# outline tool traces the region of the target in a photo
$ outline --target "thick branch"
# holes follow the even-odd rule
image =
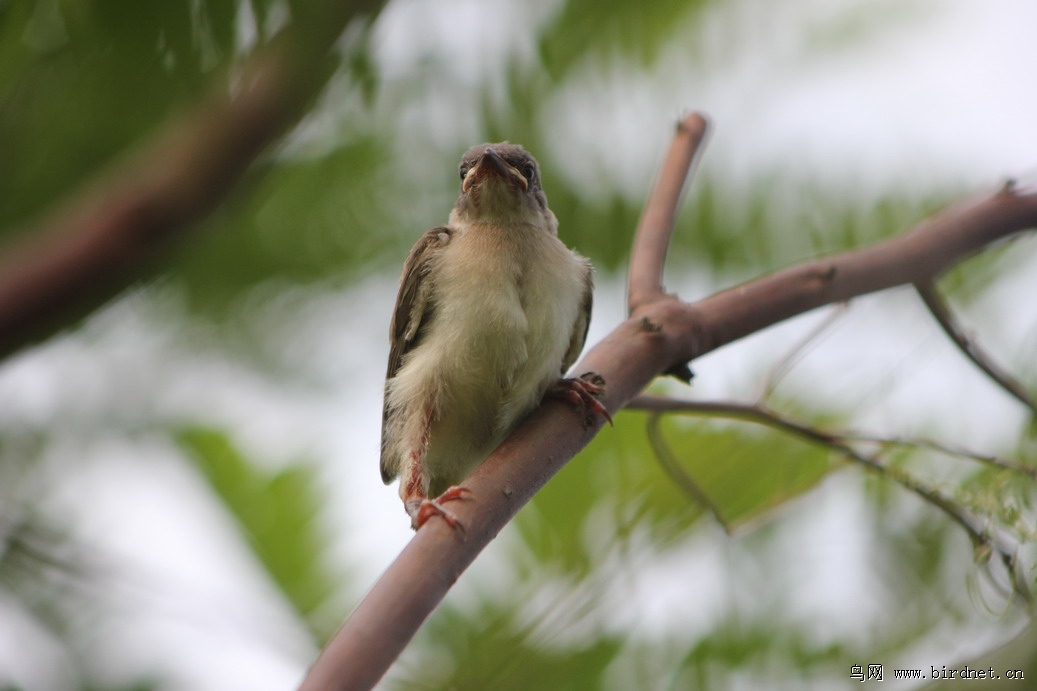
[[[207,100],[168,125],[143,150],[99,178],[24,235],[25,241],[8,249],[0,260],[0,358],[50,334],[105,302],[149,270],[182,232],[214,209],[259,155],[295,123],[332,73],[331,49],[347,24],[355,16],[375,12],[383,0],[362,0],[353,3],[331,2],[302,9],[293,19],[293,24],[236,69],[232,86],[224,75],[219,78]]]
[[[1009,234],[1037,225],[1037,196],[1003,192],[941,214],[904,235],[868,248],[802,264],[689,305],[672,298],[635,299],[633,315],[588,352],[574,370],[599,372],[608,383],[605,405],[614,414],[659,374],[743,336],[824,304],[933,276],[956,261]],[[464,539],[442,521],[432,520],[419,531],[328,644],[300,688],[306,691],[333,689],[368,689],[375,685],[463,571],[528,500],[594,436],[601,422],[588,429],[581,425],[583,418],[564,404],[548,400],[462,484],[472,491],[467,499],[450,507],[468,529]],[[672,224],[642,222],[630,266],[658,267]],[[659,216],[672,218],[680,194],[666,194],[668,212]],[[647,270],[641,274],[649,296],[658,283]]]
[[[999,367],[996,363],[960,326],[945,301],[931,281],[922,281],[915,284],[916,290],[935,319],[947,335],[970,361],[986,374],[1000,387],[1027,407],[1037,416],[1037,404],[1016,379]]]
[[[1037,193],[1024,194],[1003,190],[989,196],[952,207],[923,222],[908,232],[869,247],[803,263],[717,294],[684,309],[687,320],[694,323],[705,342],[686,345],[689,359],[789,318],[826,304],[848,300],[854,297],[896,286],[916,283],[934,278],[953,265],[989,245],[1020,231],[1037,226]]]
[[[628,278],[628,308],[631,315],[639,307],[664,297],[662,274],[679,203],[687,179],[708,133],[708,121],[701,113],[692,113],[679,122],[665,159],[645,205],[635,236]]]

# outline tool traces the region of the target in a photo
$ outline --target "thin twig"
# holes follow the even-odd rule
[[[774,391],[781,381],[807,353],[810,346],[816,345],[821,335],[846,313],[848,303],[843,302],[836,305],[822,321],[791,348],[771,369],[765,378],[763,387],[756,399],[765,402],[770,399]]]
[[[838,436],[797,423],[759,404],[748,404],[720,401],[697,401],[676,399],[650,394],[642,394],[629,401],[625,409],[646,411],[654,413],[676,413],[693,414],[751,422],[796,435],[814,442],[830,446],[840,441]]]
[[[846,445],[856,441],[873,443],[882,446],[893,446],[926,448],[947,455],[975,461],[979,463],[1022,474],[1037,479],[1037,469],[1018,461],[949,446],[929,439],[909,439],[839,432],[823,432],[817,429],[799,425],[775,412],[763,404],[745,404],[728,402],[679,400],[651,394],[641,394],[630,400],[626,406],[627,410],[641,410],[652,413],[673,412],[696,413],[708,416],[755,422],[808,437],[815,441],[826,444],[839,443]]]
[[[983,454],[965,449],[953,447],[930,439],[916,438],[881,437],[877,436],[851,433],[840,433],[840,438],[849,441],[869,442],[888,447],[904,447],[925,448],[949,456],[973,461],[1001,469],[1024,474],[1037,480],[1037,469],[1024,463],[995,455]]]
[[[690,176],[709,130],[707,118],[699,113],[692,113],[679,122],[665,159],[647,200],[638,225],[632,250],[628,281],[628,309],[631,316],[638,307],[663,297],[662,274],[679,203],[687,180]]]
[[[756,423],[828,447],[848,459],[882,476],[887,477],[941,511],[959,525],[969,536],[975,547],[984,546],[996,552],[1011,574],[1015,572],[1015,557],[1013,547],[1004,543],[999,536],[986,529],[978,518],[938,490],[930,487],[903,469],[888,465],[877,456],[862,453],[838,436],[793,421],[761,405],[679,400],[647,394],[632,399],[626,408],[650,411],[656,416],[664,412],[679,414],[708,415]],[[1028,598],[1029,594],[1023,590],[1020,595]]]
[[[659,414],[653,414],[648,417],[646,430],[649,442],[653,449],[654,455],[659,464],[675,484],[693,501],[710,512],[726,533],[731,534],[730,526],[723,516],[719,507],[683,468],[673,454],[659,426],[663,416]]]
[[[914,287],[931,313],[943,330],[967,358],[1004,390],[1030,409],[1033,414],[1037,416],[1037,403],[1017,380],[1001,368],[962,328],[931,280],[915,282]]]

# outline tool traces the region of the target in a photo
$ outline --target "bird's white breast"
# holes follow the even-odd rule
[[[392,396],[401,402],[409,396],[431,395],[436,413],[430,432],[427,466],[435,475],[464,475],[477,465],[539,401],[559,373],[579,316],[589,268],[585,260],[568,250],[556,236],[537,228],[504,230],[474,225],[458,229],[435,266],[434,317],[421,343],[411,352],[395,379]]]

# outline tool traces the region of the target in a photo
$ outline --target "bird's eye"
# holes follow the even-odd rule
[[[536,170],[532,163],[528,163],[521,166],[521,171],[523,175],[526,179],[529,184],[533,183],[536,175]]]
[[[466,166],[461,166],[459,170],[460,179],[463,181],[465,178],[468,171],[468,167]]]

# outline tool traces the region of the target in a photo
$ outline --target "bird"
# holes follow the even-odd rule
[[[443,504],[463,498],[470,491],[457,485],[489,455],[548,394],[568,400],[585,410],[588,425],[597,413],[612,421],[600,400],[605,390],[604,379],[592,371],[571,379],[562,378],[584,348],[593,299],[592,266],[587,259],[568,248],[558,237],[558,221],[548,206],[537,160],[520,145],[503,142],[473,146],[462,156],[459,167],[460,194],[446,224],[428,230],[416,242],[405,260],[390,327],[390,348],[384,393],[380,465],[382,481],[387,484],[400,477],[399,493],[415,531],[436,515],[463,532],[464,526]]]

